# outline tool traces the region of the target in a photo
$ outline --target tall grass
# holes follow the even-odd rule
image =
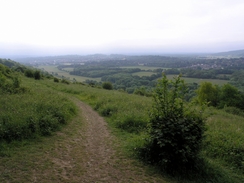
[[[76,108],[74,104],[65,96],[59,92],[54,91],[46,88],[38,84],[38,81],[22,78],[26,81],[25,86],[29,88],[28,92],[13,94],[2,93],[0,99],[0,142],[6,141],[10,142],[14,140],[19,140],[24,139],[33,138],[40,135],[50,135],[54,131],[58,130],[62,125],[67,123],[76,113]]]
[[[216,114],[209,117],[207,122],[208,126],[208,129],[206,133],[206,138],[204,146],[206,148],[204,152],[206,156],[219,161],[223,162],[226,167],[230,170],[234,170],[244,174],[244,130],[244,118],[240,116],[229,114],[224,111],[218,110]]]

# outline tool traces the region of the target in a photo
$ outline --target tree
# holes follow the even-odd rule
[[[167,168],[174,167],[182,167],[186,165],[192,165],[198,157],[199,152],[201,148],[202,141],[204,132],[204,121],[202,117],[200,112],[196,112],[192,107],[185,106],[184,99],[184,95],[186,91],[185,85],[183,80],[179,77],[175,78],[174,81],[169,81],[164,74],[164,77],[160,80],[159,80],[154,92],[154,104],[150,113],[149,132],[149,137],[148,142],[145,149],[146,155],[150,162],[159,163]]]
[[[197,99],[200,104],[206,103],[206,102],[210,105],[216,107],[218,105],[219,101],[219,97],[220,90],[218,86],[213,84],[209,82],[202,82],[200,86],[196,92],[197,92]]]
[[[244,109],[244,95],[235,87],[229,84],[226,84],[221,87],[220,87],[216,85],[212,85],[212,84],[208,82],[205,82],[201,84],[197,91],[197,101],[201,104],[207,102],[208,104],[209,105],[220,108],[229,107],[234,107],[242,109]]]
[[[244,92],[244,79],[243,81],[244,75],[244,70],[240,70],[236,71],[232,74],[230,79],[230,83],[236,87],[243,92]]]
[[[102,88],[109,90],[112,90],[113,88],[112,84],[109,82],[103,82],[102,84]]]
[[[220,98],[221,98],[219,106],[222,108],[226,106],[231,107],[235,107],[244,109],[243,108],[243,99],[242,95],[238,90],[237,88],[229,84],[225,84],[221,89],[221,93]]]

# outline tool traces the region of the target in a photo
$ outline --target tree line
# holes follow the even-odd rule
[[[237,88],[230,84],[226,84],[222,86],[217,85],[213,85],[213,84],[209,82],[205,82],[200,85],[200,87],[196,90],[197,96],[197,100],[200,104],[207,103],[207,105],[212,106],[219,108],[230,107],[234,107],[244,110],[244,93],[238,90]]]

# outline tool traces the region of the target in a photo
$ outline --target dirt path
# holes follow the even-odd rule
[[[101,181],[108,182],[120,182],[124,179],[123,174],[116,166],[115,152],[112,148],[112,144],[111,144],[113,140],[108,131],[106,122],[97,113],[92,110],[92,108],[81,102],[77,102],[77,104],[82,111],[83,118],[86,125],[84,142],[85,146],[85,154],[86,158],[83,162],[83,166],[84,166],[86,170],[82,177],[80,177],[83,182],[98,182],[96,181],[103,182]]]
[[[77,180],[77,182],[113,182],[111,183],[120,182],[158,182],[158,179],[152,180],[155,178],[149,177],[144,175],[145,173],[143,169],[134,166],[132,160],[127,160],[122,156],[117,154],[113,148],[113,144],[114,140],[112,136],[111,136],[107,127],[107,124],[102,117],[99,116],[92,108],[85,104],[77,100],[76,103],[82,111],[83,121],[85,124],[84,138],[80,141],[85,144],[84,149],[84,158],[81,162],[82,167],[85,167],[85,171]]]

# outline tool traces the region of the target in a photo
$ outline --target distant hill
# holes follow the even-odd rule
[[[242,50],[237,50],[225,52],[221,52],[209,55],[211,56],[226,57],[244,57],[244,49]]]
[[[2,64],[10,68],[16,67],[14,68],[19,67],[23,67],[23,65],[21,65],[21,64],[9,59],[4,59],[0,58],[0,64]]]

